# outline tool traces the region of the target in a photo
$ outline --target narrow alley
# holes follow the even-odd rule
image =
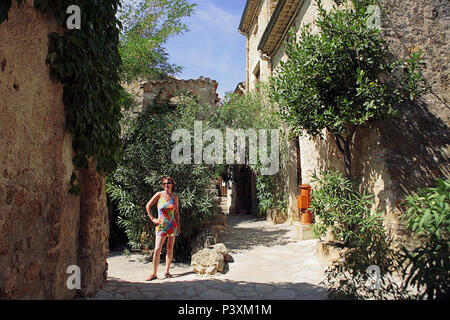
[[[88,299],[99,300],[125,300],[129,299],[138,300],[228,300],[240,299],[247,300],[292,300],[297,299],[312,300],[322,300],[327,298],[326,290],[320,283],[324,276],[325,266],[321,265],[315,254],[317,240],[307,240],[297,241],[295,225],[284,224],[274,225],[264,220],[245,215],[228,215],[227,230],[220,233],[220,241],[226,245],[233,259],[226,268],[224,273],[206,276],[193,273],[191,265],[174,262],[171,271],[173,278],[164,279],[164,257],[162,257],[157,280],[150,282],[143,281],[152,270],[151,260],[145,258],[143,254],[133,253],[129,258],[119,252],[112,252],[107,261],[109,266],[107,282],[99,293]]]

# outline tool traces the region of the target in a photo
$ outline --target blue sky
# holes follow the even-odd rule
[[[183,71],[176,77],[183,79],[195,79],[201,76],[208,77],[217,81],[219,85],[217,89],[219,96],[223,97],[225,92],[234,90],[239,82],[245,81],[245,68],[246,50],[245,37],[238,32],[239,23],[247,0],[193,0],[192,3],[198,4],[192,17],[185,18],[184,22],[189,26],[190,31],[184,34],[173,37],[169,39],[166,47],[169,54],[169,61],[183,67]]]

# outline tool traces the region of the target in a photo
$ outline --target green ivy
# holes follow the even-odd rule
[[[73,162],[77,168],[87,167],[89,159],[96,159],[98,173],[109,173],[114,171],[120,158],[121,146],[120,138],[121,100],[121,89],[118,71],[121,64],[121,60],[118,48],[119,44],[119,33],[121,25],[116,16],[120,0],[77,1],[71,0],[34,0],[34,8],[44,14],[52,14],[64,30],[61,34],[56,32],[49,34],[49,48],[46,63],[50,65],[51,74],[56,80],[64,85],[63,99],[66,110],[66,124],[68,132],[72,135],[75,154]],[[69,16],[66,12],[67,8],[74,4],[81,8],[81,29],[70,30],[66,29],[66,21]],[[11,4],[11,0],[0,2],[0,23],[7,19]],[[72,176],[71,181],[72,188],[71,193],[77,194],[81,191],[76,183],[76,176]],[[18,0],[18,6],[24,1]]]
[[[61,35],[57,33],[51,33],[47,61],[55,78],[64,85],[64,93],[63,97],[67,116],[67,128],[74,138],[73,146],[76,154],[73,160],[76,167],[87,167],[88,159],[92,157],[97,161],[97,172],[109,173],[114,171],[118,162],[121,148],[120,137],[120,121],[121,117],[120,98],[121,87],[118,72],[121,61],[118,49],[120,23],[115,16],[120,0],[79,1],[79,6],[81,10],[81,30],[67,30]],[[53,13],[58,22],[65,25],[67,17],[66,10],[69,5],[73,4],[73,0],[57,1],[37,0],[34,7],[43,13]]]

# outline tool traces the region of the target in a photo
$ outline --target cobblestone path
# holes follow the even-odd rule
[[[149,282],[143,281],[152,271],[152,262],[145,258],[143,254],[132,254],[129,258],[120,253],[112,253],[107,261],[109,266],[107,282],[98,294],[88,299],[99,300],[145,299],[158,300],[175,300],[179,299],[196,300],[206,299],[210,300],[239,299],[249,300],[280,299],[286,300],[297,299],[326,299],[326,290],[320,283],[324,276],[325,266],[321,265],[315,255],[316,245],[316,240],[295,240],[296,234],[295,226],[287,224],[274,225],[264,220],[258,219],[251,216],[229,215],[227,222],[227,230],[220,233],[220,242],[224,242],[234,261],[228,264],[224,274],[205,276],[196,275],[189,264],[173,263],[171,270],[173,278],[164,279],[165,263],[163,254],[158,271],[159,279]]]

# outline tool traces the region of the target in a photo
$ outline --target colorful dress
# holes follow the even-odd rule
[[[163,191],[160,196],[157,204],[158,212],[158,218],[161,222],[156,228],[156,236],[177,236],[177,229],[178,225],[175,216],[175,208],[176,210],[175,201],[175,195],[173,192],[170,199],[166,200],[163,195],[164,193]]]

